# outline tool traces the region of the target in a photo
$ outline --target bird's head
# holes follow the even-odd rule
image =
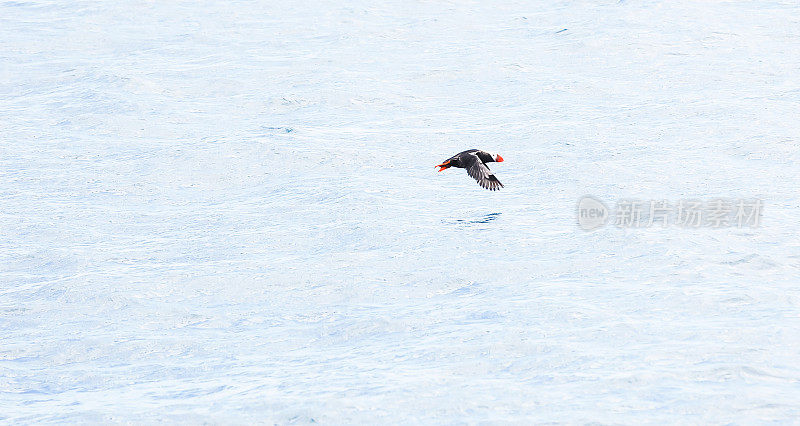
[[[493,158],[495,162],[502,162],[505,160],[498,154],[492,154],[492,158]]]

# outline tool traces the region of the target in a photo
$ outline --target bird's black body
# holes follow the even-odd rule
[[[504,186],[500,182],[485,164],[489,162],[502,162],[503,158],[499,155],[490,153],[476,149],[470,149],[455,155],[436,167],[440,167],[440,172],[451,167],[463,168],[467,169],[467,173],[472,177],[483,187],[490,190],[496,190]]]
[[[471,163],[471,157],[466,154],[473,154],[479,158],[484,164],[488,162],[493,162],[495,161],[490,154],[484,151],[476,149],[470,149],[455,155],[446,161],[450,161],[450,166],[460,168],[464,168],[468,167]]]

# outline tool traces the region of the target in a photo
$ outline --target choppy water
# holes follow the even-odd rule
[[[800,9],[794,2],[624,2],[351,2],[0,2],[0,421],[16,422],[229,422],[322,423],[581,422],[622,423],[791,421],[800,416],[800,224],[799,219]],[[587,234],[576,226],[576,201],[587,193],[603,200],[760,197],[765,206],[760,229],[603,228]],[[506,162],[491,166],[506,187],[497,193],[483,190],[460,169],[436,174],[434,165],[459,151],[474,147],[501,153]]]

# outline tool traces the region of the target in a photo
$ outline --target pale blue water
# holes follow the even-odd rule
[[[625,2],[404,2],[219,2],[0,2],[0,411],[0,420],[10,423],[46,422],[383,423],[665,423],[792,422],[800,416],[800,172],[800,78],[800,8],[794,2]],[[603,200],[760,197],[766,204],[760,229],[621,229],[611,226],[587,234],[576,227],[575,203],[587,193]],[[460,169],[437,173],[432,166],[468,147],[501,153],[506,162],[491,166],[506,187],[497,193],[483,190]]]

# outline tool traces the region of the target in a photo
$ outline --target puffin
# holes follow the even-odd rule
[[[435,167],[439,167],[438,173],[451,167],[466,168],[468,175],[475,179],[481,187],[494,191],[504,186],[495,176],[490,170],[486,164],[490,162],[504,162],[503,158],[498,154],[493,154],[482,150],[474,149],[470,149],[457,154],[448,159]]]

